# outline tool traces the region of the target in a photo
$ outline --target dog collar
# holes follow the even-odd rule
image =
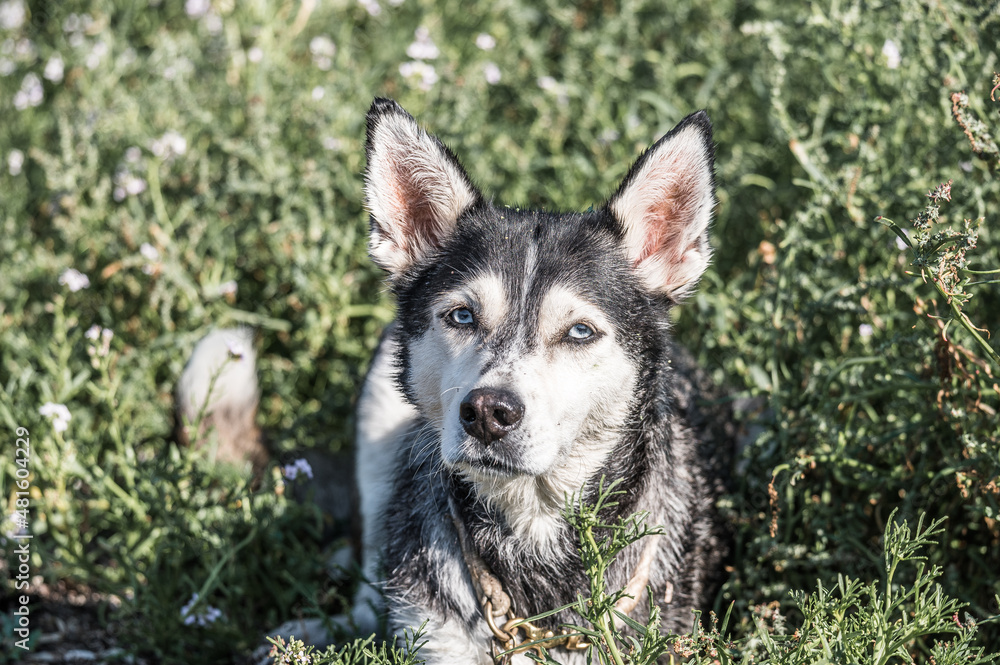
[[[499,579],[490,569],[471,543],[453,497],[449,497],[449,512],[457,533],[462,554],[485,621],[493,637],[490,650],[496,663],[506,663],[513,654],[533,650],[542,659],[541,649],[563,648],[569,651],[587,650],[591,645],[583,634],[573,632],[563,627],[558,634],[551,630],[537,626],[522,617],[517,617],[509,595],[505,592]],[[625,589],[627,595],[616,603],[615,610],[628,617],[636,606],[642,592],[648,584],[651,565],[656,552],[656,540],[650,538]],[[522,629],[526,635],[524,639],[518,638]]]

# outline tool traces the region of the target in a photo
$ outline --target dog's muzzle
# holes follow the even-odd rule
[[[486,446],[501,439],[510,432],[517,428],[524,414],[524,405],[512,391],[494,388],[478,388],[469,392],[460,404],[459,416],[465,431]]]

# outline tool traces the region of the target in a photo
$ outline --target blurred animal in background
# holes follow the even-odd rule
[[[198,342],[177,384],[175,398],[177,439],[184,445],[209,443],[216,446],[214,459],[237,465],[250,462],[255,474],[260,473],[269,460],[262,433],[256,422],[259,393],[252,329],[247,328],[214,330]]]

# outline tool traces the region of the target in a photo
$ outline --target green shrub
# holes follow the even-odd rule
[[[946,594],[937,582],[942,569],[927,565],[923,550],[936,544],[933,538],[942,534],[941,519],[924,526],[921,515],[915,529],[891,515],[885,528],[880,579],[866,583],[841,574],[831,588],[818,581],[816,592],[795,591],[793,598],[803,620],[791,627],[774,603],[768,615],[757,621],[754,632],[734,641],[727,635],[732,606],[720,626],[713,612],[709,631],[704,629],[696,616],[690,635],[661,634],[658,605],[650,600],[650,616],[645,625],[616,610],[616,603],[626,595],[624,590],[608,590],[603,577],[613,559],[627,547],[660,530],[646,526],[643,512],[607,524],[601,517],[602,509],[613,506],[616,496],[623,493],[613,483],[605,486],[603,480],[594,505],[580,504],[577,496],[568,499],[565,515],[578,534],[580,551],[589,582],[589,593],[581,592],[576,602],[524,621],[531,622],[572,607],[584,624],[562,626],[588,641],[587,661],[608,665],[645,664],[679,656],[697,664],[762,663],[788,664],[825,662],[868,663],[912,662],[911,649],[916,640],[930,638],[932,663],[994,663],[1000,656],[974,644],[979,626],[971,616],[959,617],[964,605]],[[419,630],[416,636],[406,635],[406,650],[386,645],[374,650],[371,639],[359,640],[338,650],[332,647],[321,653],[296,641],[273,640],[277,663],[309,662],[338,665],[359,662],[380,664],[411,663],[419,656]],[[533,644],[538,651],[526,651],[533,661],[549,664],[558,663],[559,653],[546,648],[544,639],[519,645]]]

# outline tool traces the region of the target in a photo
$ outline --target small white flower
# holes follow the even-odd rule
[[[22,0],[9,0],[0,4],[0,29],[13,31],[21,27],[24,23],[26,16],[26,11],[25,6]]]
[[[187,144],[186,139],[177,132],[173,130],[167,130],[160,138],[153,141],[150,146],[151,150],[155,156],[165,159],[169,159],[186,153]]]
[[[487,33],[480,33],[476,38],[475,42],[476,46],[482,50],[492,50],[496,45],[496,39]]]
[[[20,90],[15,94],[14,101],[15,108],[22,110],[40,105],[44,97],[44,92],[41,80],[34,72],[30,72],[23,78]]]
[[[95,324],[85,332],[85,337],[89,340],[96,342],[87,347],[88,354],[91,358],[92,365],[96,368],[100,366],[97,358],[107,357],[110,352],[110,345],[114,335],[113,331]],[[99,348],[96,343],[99,340],[102,342]]]
[[[328,35],[320,35],[310,39],[309,49],[312,55],[318,55],[333,56],[336,52],[336,45]]]
[[[71,420],[71,414],[65,404],[48,402],[38,409],[41,416],[51,418],[58,418],[66,420]]]
[[[317,86],[313,88],[311,95],[313,100],[319,101],[323,98],[325,94],[325,89],[321,86]]]
[[[869,324],[860,324],[858,330],[860,336],[864,339],[871,337],[873,333],[873,327]]]
[[[85,59],[85,64],[89,70],[94,70],[99,66],[101,61],[108,51],[108,45],[102,40],[95,42],[90,52]]]
[[[380,16],[382,9],[377,0],[359,0],[359,2],[371,16]]]
[[[8,59],[0,57],[0,75],[5,77],[9,75],[14,72],[16,68],[16,64],[12,61]]]
[[[238,283],[234,280],[229,280],[222,283],[218,287],[218,292],[220,296],[234,295],[238,292]]]
[[[86,13],[78,15],[72,12],[63,22],[63,30],[67,33],[81,33],[86,31],[92,25],[93,21],[92,17]]]
[[[73,268],[69,268],[61,274],[58,280],[60,284],[68,287],[72,293],[90,287],[90,280],[86,275]]]
[[[134,163],[139,162],[142,156],[142,152],[140,148],[136,146],[132,146],[127,148],[125,152],[125,157],[126,161],[130,163]]]
[[[219,34],[223,28],[223,22],[221,17],[213,12],[206,15],[204,20],[206,28],[211,35]]]
[[[612,143],[616,141],[620,138],[620,133],[616,130],[612,128],[607,128],[598,136],[598,141],[603,144],[608,144]]]
[[[258,63],[262,61],[264,54],[263,50],[256,46],[252,46],[247,52],[247,58],[250,62],[254,63]]]
[[[59,53],[54,53],[49,59],[45,67],[43,74],[44,78],[55,83],[62,81],[64,74],[64,63]]]
[[[282,466],[284,476],[289,480],[295,480],[300,473],[310,479],[314,477],[312,468],[308,461],[304,458],[295,459],[292,463]]]
[[[187,143],[185,138],[175,132],[169,132],[166,134],[170,135],[170,142],[171,140],[170,148],[172,152],[178,155],[182,155],[186,153]]]
[[[420,78],[419,88],[425,91],[429,91],[438,80],[438,76],[433,66],[422,61],[413,61],[401,64],[399,70],[400,74],[406,78],[416,77]]]
[[[198,18],[208,13],[211,8],[211,4],[210,0],[186,0],[185,5],[185,11],[190,18]]]
[[[440,54],[439,50],[430,37],[429,30],[423,26],[419,26],[415,31],[415,41],[408,46],[406,52],[409,57],[415,60],[428,60],[437,58]]]
[[[115,187],[113,191],[113,196],[115,200],[119,202],[125,199],[127,196],[140,194],[147,189],[147,182],[142,178],[133,174],[126,167],[120,167],[114,177],[114,181]]]
[[[11,176],[16,176],[20,174],[25,160],[25,156],[23,152],[17,149],[12,149],[7,158],[9,172]]]
[[[53,429],[57,432],[63,432],[68,428],[68,424],[72,417],[68,409],[65,405],[57,403],[47,402],[39,409],[39,414],[52,422]]]
[[[495,85],[500,82],[502,76],[499,68],[494,62],[487,62],[484,67],[484,75],[488,84]]]
[[[122,67],[127,67],[133,64],[137,61],[138,57],[136,50],[132,47],[127,47],[122,51],[117,60],[117,64]]]
[[[145,180],[138,177],[133,176],[128,178],[125,185],[125,190],[128,195],[136,195],[141,193],[146,190],[147,184]]]
[[[889,69],[897,69],[901,63],[901,56],[897,45],[890,39],[886,39],[882,48],[882,53],[887,59],[887,65]]]
[[[203,627],[214,622],[222,617],[222,612],[217,608],[206,604],[204,610],[197,612],[192,611],[199,599],[199,594],[195,591],[187,604],[182,607],[180,612],[184,625],[197,625]]]
[[[321,35],[313,38],[310,42],[309,47],[313,62],[318,68],[324,71],[331,69],[333,62],[333,58],[336,52],[336,45],[327,35]]]
[[[11,514],[4,530],[4,537],[0,537],[0,541],[6,540],[12,540],[28,534],[27,525],[23,523],[20,515],[16,514]]]
[[[37,55],[37,49],[33,41],[27,38],[18,39],[14,44],[14,55],[19,59],[23,61],[33,61]]]
[[[540,89],[547,91],[552,91],[557,88],[558,84],[554,78],[550,76],[542,76],[537,79],[537,84]]]
[[[149,261],[159,261],[160,255],[157,249],[149,243],[142,243],[139,250],[141,255]]]

